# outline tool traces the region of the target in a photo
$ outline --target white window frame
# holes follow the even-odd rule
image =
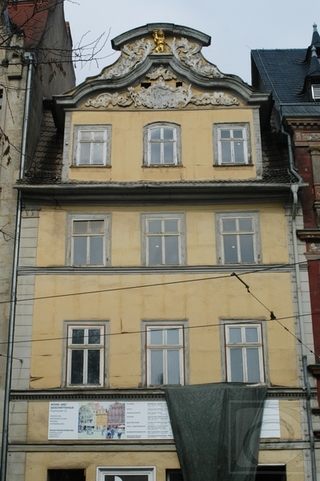
[[[165,266],[184,265],[186,261],[185,246],[185,217],[183,213],[150,213],[141,215],[142,227],[142,264],[148,266]],[[178,247],[178,263],[172,263],[166,262],[166,256],[165,249],[166,243],[165,241],[167,237],[173,237],[171,236],[177,237]],[[161,225],[163,229],[166,220],[177,220],[178,226],[176,233],[172,232],[167,232],[162,231],[158,233],[150,233],[148,226],[150,221],[161,221]],[[151,237],[161,237],[161,263],[153,263],[150,259],[150,250],[149,246]]]
[[[218,262],[220,264],[228,265],[241,264],[258,264],[262,262],[261,255],[260,229],[259,218],[259,212],[240,212],[224,212],[216,213],[217,252]],[[252,231],[243,231],[238,229],[234,231],[223,231],[223,220],[236,219],[236,225],[239,226],[239,220],[244,219],[252,219]],[[253,245],[253,261],[243,261],[241,255],[241,241],[240,237],[245,235],[252,235]],[[237,253],[237,262],[230,262],[226,261],[224,237],[228,235],[236,235],[236,244],[235,248]]]
[[[144,127],[143,138],[144,136],[144,144],[143,165],[151,167],[172,166],[178,166],[181,162],[181,130],[180,125],[174,123],[166,122],[158,122],[156,123],[149,124]],[[166,143],[173,144],[173,162],[166,162],[164,156],[164,146]],[[160,158],[159,162],[152,162],[152,157],[151,148],[152,144],[160,144]],[[165,128],[172,130],[173,134],[173,139],[164,139],[163,133]],[[161,134],[159,139],[151,139],[151,132],[156,129],[160,129]]]
[[[223,327],[223,334],[225,355],[226,379],[227,382],[262,383],[266,382],[266,368],[265,357],[264,334],[264,326],[262,322],[249,320],[239,321],[224,321],[222,325]],[[248,361],[247,356],[249,348],[258,349],[259,369],[259,380],[248,380]],[[242,353],[242,368],[243,380],[235,380],[232,378],[231,361],[231,349],[241,349]],[[256,328],[258,333],[258,342],[246,342],[245,337],[245,330],[249,328]],[[241,342],[232,342],[229,335],[232,328],[239,328],[241,331]]]
[[[110,214],[96,214],[69,214],[67,219],[68,225],[68,232],[67,255],[67,261],[68,265],[77,266],[95,267],[104,266],[110,266],[110,224],[111,218]],[[90,264],[90,242],[88,242],[86,247],[87,251],[86,258],[86,262],[83,264],[78,264],[74,263],[74,240],[77,236],[74,232],[74,223],[78,221],[80,222],[99,221],[104,221],[104,233],[98,236],[102,238],[103,242],[102,263],[100,264]],[[84,234],[83,236],[79,235],[79,237],[85,237],[88,239],[94,236],[93,234],[87,233],[87,235]]]
[[[240,165],[244,165],[251,164],[251,155],[250,132],[250,123],[226,123],[224,124],[213,124],[213,134],[214,156],[214,163],[217,165],[233,165],[231,166]],[[222,156],[222,145],[225,141],[225,143],[230,143],[231,155],[230,163],[223,161]],[[236,142],[241,142],[243,145],[243,149],[244,157],[243,162],[236,162],[235,155],[235,146]],[[228,131],[228,129],[231,133],[230,139],[224,139],[221,137],[222,131]],[[243,134],[241,139],[234,138],[234,131],[238,130],[237,131],[241,130]]]
[[[111,125],[106,124],[102,125],[95,124],[95,125],[74,125],[73,148],[73,165],[79,167],[102,167],[110,165],[111,147]],[[103,150],[101,162],[95,164],[92,157],[93,149],[93,144],[102,144],[102,148]],[[81,144],[90,144],[90,154],[88,162],[84,162],[80,163]],[[87,140],[81,140],[81,132],[91,132],[91,139]],[[103,132],[103,140],[101,141],[93,138],[96,132]]]
[[[106,467],[98,466],[96,472],[96,481],[105,481],[105,476],[112,475],[120,477],[126,475],[137,476],[141,475],[148,476],[148,481],[156,481],[156,466],[148,466],[144,467],[138,466],[122,467],[124,466],[118,467]]]
[[[312,99],[316,101],[320,101],[320,85],[318,82],[317,84],[313,84],[311,85]]]
[[[107,333],[107,322],[83,322],[69,322],[65,324],[66,334],[66,386],[78,388],[81,387],[104,387],[106,383],[106,355]],[[72,369],[72,352],[76,350],[84,350],[83,363],[83,383],[71,383]],[[99,361],[99,383],[88,383],[88,350],[95,350],[100,352]],[[98,328],[100,331],[100,343],[93,343],[85,342],[82,344],[72,343],[72,330],[84,330],[84,341],[88,341],[88,334],[89,330],[93,330]]]
[[[186,352],[186,321],[144,321],[142,331],[142,345],[144,346],[143,361],[143,372],[144,382],[146,386],[175,385],[182,385],[186,384],[186,367],[187,363]],[[156,351],[163,351],[163,383],[152,383],[150,367],[151,367],[151,352]],[[179,371],[180,383],[174,384],[168,384],[168,350],[179,350]],[[150,335],[151,331],[165,331],[164,336],[164,343],[151,345],[150,342]],[[179,329],[179,342],[176,344],[167,344],[167,333],[170,329],[175,330]]]

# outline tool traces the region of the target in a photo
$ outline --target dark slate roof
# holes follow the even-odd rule
[[[62,166],[63,134],[58,132],[54,123],[51,111],[44,111],[41,132],[34,157],[30,168],[26,174],[23,180],[18,181],[19,184],[36,185],[56,185],[79,184],[85,185],[94,184],[103,184],[100,182],[94,182],[76,181],[62,182]],[[189,184],[199,185],[200,184],[244,184],[248,183],[253,184],[286,184],[298,182],[288,171],[289,163],[286,139],[278,135],[278,133],[269,131],[262,134],[263,177],[259,179],[229,180],[222,181],[220,180],[191,181],[171,182],[154,182],[156,184],[176,185]],[[109,181],[104,185],[134,185],[132,184],[140,185],[144,182],[115,182]],[[145,183],[151,185],[153,182],[145,182]]]
[[[306,88],[307,81],[316,78],[318,82],[320,78],[320,36],[314,23],[311,43],[308,48],[300,49],[253,50],[251,53],[252,65],[252,83],[253,87],[273,93],[273,97],[276,105],[285,104],[302,104],[307,107],[315,103],[310,100],[310,95]],[[311,108],[309,113],[313,113]]]
[[[308,73],[308,64],[305,63],[307,53],[307,49],[291,49],[281,50],[275,49],[273,50],[252,50],[251,55],[253,61],[252,76],[252,82],[254,87],[264,90],[273,92],[274,99],[276,103],[297,103],[308,101],[304,89],[305,79]],[[260,78],[258,81],[256,69],[258,70]]]

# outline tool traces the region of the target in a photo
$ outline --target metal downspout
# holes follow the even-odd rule
[[[311,398],[311,390],[307,370],[307,357],[304,352],[305,346],[305,338],[304,327],[302,321],[302,299],[301,288],[300,271],[298,262],[298,252],[296,234],[296,217],[298,205],[298,196],[299,184],[303,183],[303,179],[294,169],[291,138],[289,133],[285,131],[283,125],[280,130],[287,136],[289,160],[289,169],[291,174],[298,180],[298,184],[291,184],[291,190],[293,195],[292,218],[292,233],[293,249],[295,269],[296,283],[297,293],[298,313],[300,335],[301,341],[300,346],[303,370],[303,374],[304,386],[306,390],[306,408],[309,439],[310,449],[311,467],[312,481],[317,481],[317,475],[315,451],[314,435],[312,421],[310,400]]]
[[[14,338],[15,319],[16,311],[17,279],[21,228],[22,206],[21,192],[18,190],[16,214],[14,249],[10,304],[10,310],[8,332],[7,363],[6,367],[5,390],[4,395],[3,418],[2,443],[1,450],[1,464],[0,481],[6,481],[7,463],[8,439],[9,423],[9,411],[11,384]],[[23,178],[25,167],[27,137],[27,133],[30,105],[31,84],[34,61],[34,55],[27,53],[24,57],[28,63],[26,93],[24,112],[22,136],[21,154],[19,178]]]

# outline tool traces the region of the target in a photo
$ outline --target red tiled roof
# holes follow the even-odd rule
[[[10,3],[7,7],[10,20],[14,30],[23,32],[25,36],[26,47],[36,47],[39,43],[45,31],[49,9],[56,5],[56,0],[32,0],[20,3]]]

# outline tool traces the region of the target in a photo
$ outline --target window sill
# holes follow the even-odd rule
[[[111,164],[105,165],[95,164],[97,165],[90,164],[76,165],[72,164],[71,166],[70,164],[70,169],[74,169],[89,168],[99,168],[97,169],[105,168],[111,168]]]
[[[155,165],[142,165],[142,167],[147,169],[154,168],[158,169],[159,168],[180,168],[184,166],[181,164],[173,164],[175,165],[169,164],[157,164]]]
[[[213,164],[213,167],[223,168],[224,167],[230,167],[234,168],[239,167],[243,168],[244,167],[248,168],[249,167],[254,167],[254,164],[250,163],[236,163],[238,164],[232,163],[226,163],[222,164]]]

